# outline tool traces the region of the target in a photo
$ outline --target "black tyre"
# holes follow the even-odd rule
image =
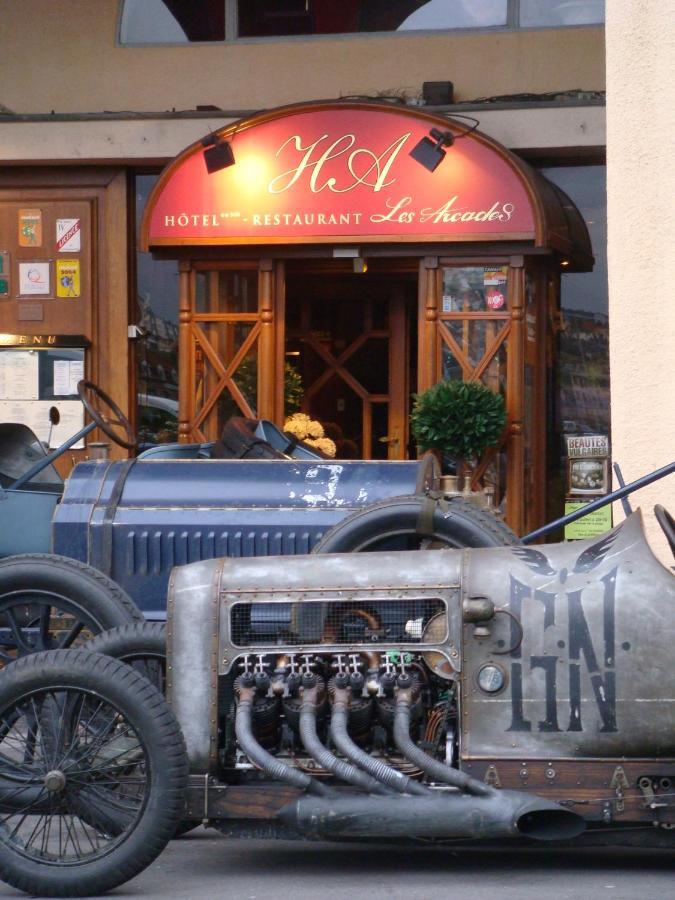
[[[142,614],[128,595],[116,584],[96,569],[73,559],[50,554],[26,554],[0,559],[0,667],[17,658],[48,649],[66,649],[81,643],[102,631],[130,622],[143,619]]]
[[[421,549],[442,546],[453,548],[506,546],[521,543],[516,534],[496,516],[461,498],[445,499],[426,496],[406,496],[387,499],[348,516],[326,533],[313,549],[313,553],[326,553]]]
[[[101,633],[86,643],[86,649],[111,656],[124,662],[148,680],[164,694],[166,686],[166,629],[164,623],[142,622],[135,622]],[[174,837],[180,837],[199,826],[200,820],[185,819],[179,823]]]
[[[164,697],[142,676],[115,659],[79,649],[50,651],[26,657],[7,667],[0,680],[0,877],[8,883],[33,895],[56,897],[97,895],[128,881],[150,864],[171,838],[183,813],[188,770],[184,743],[180,729]],[[106,810],[125,815],[123,825],[109,831],[106,826]]]
[[[86,649],[121,660],[152,682],[161,692],[165,694],[166,668],[166,631],[164,623],[150,622],[133,622],[106,631],[96,636],[87,642]]]

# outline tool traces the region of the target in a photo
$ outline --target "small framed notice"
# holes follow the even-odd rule
[[[608,493],[608,460],[599,458],[570,458],[568,462],[569,493],[574,495],[593,494],[599,495]]]
[[[612,514],[611,503],[565,526],[564,532],[565,540],[572,540],[594,538],[612,529]],[[567,501],[565,505],[565,515],[575,512],[587,505],[589,501],[578,501],[571,502]]]
[[[50,261],[21,261],[18,266],[19,274],[19,297],[49,296],[51,293],[51,266]]]
[[[68,253],[79,252],[81,248],[81,220],[77,218],[56,219],[56,242],[57,252],[64,252]]]
[[[56,293],[58,298],[80,298],[80,262],[78,259],[70,260],[56,259]]]
[[[21,208],[18,214],[18,242],[20,247],[42,247],[42,213],[40,209],[34,208]]]
[[[5,250],[0,250],[0,299],[5,299],[9,297],[10,293],[10,252]]]

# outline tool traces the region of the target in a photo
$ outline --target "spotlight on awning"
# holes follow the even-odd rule
[[[204,151],[204,159],[208,173],[211,174],[233,165],[235,161],[233,150],[229,142],[212,134],[202,139],[202,143],[206,149]]]
[[[443,147],[450,147],[454,142],[454,135],[450,132],[432,128],[429,133],[431,137],[425,137],[421,139],[415,147],[411,150],[409,155],[429,171],[433,173],[445,157],[446,153]]]

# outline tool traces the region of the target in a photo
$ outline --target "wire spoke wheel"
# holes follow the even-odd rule
[[[51,688],[33,692],[4,711],[1,721],[4,736],[0,745],[0,842],[9,845],[26,858],[66,866],[92,861],[108,853],[138,821],[146,802],[148,787],[146,751],[139,735],[123,713],[112,704],[80,688]],[[115,819],[115,828],[110,828],[111,811]]]
[[[182,815],[188,767],[180,729],[162,695],[145,678],[119,660],[82,650],[55,650],[31,655],[8,666],[0,680],[0,877],[19,888],[41,896],[86,896],[100,893],[126,881],[147,866],[171,838]]]
[[[101,625],[94,616],[75,604],[67,597],[51,591],[15,591],[0,598],[0,666],[29,654],[54,649],[67,649],[81,645],[101,631]]]
[[[142,618],[142,614],[122,589],[101,573],[78,561],[48,554],[25,554],[0,560],[0,669],[15,660],[37,652],[78,647],[101,632]]]
[[[162,694],[166,694],[166,635],[164,623],[154,622],[135,622],[106,631],[92,639],[87,645],[87,649],[120,659],[153,684]],[[178,825],[175,836],[180,837],[199,825],[199,820],[189,820],[185,819]]]

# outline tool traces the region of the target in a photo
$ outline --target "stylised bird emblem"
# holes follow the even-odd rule
[[[530,548],[522,547],[513,548],[513,553],[517,556],[536,574],[550,576],[557,574],[556,570],[551,567],[547,558],[543,552]]]
[[[617,528],[603,536],[600,540],[583,550],[577,559],[571,571],[572,574],[586,574],[601,564],[614,543],[621,529]],[[559,571],[553,568],[547,556],[542,551],[527,547],[513,547],[512,551],[531,571],[538,575],[551,577],[559,574],[561,583],[565,582],[569,573],[567,569],[563,568]]]
[[[604,559],[617,537],[618,530],[615,530],[603,536],[603,538],[582,552],[579,556],[573,568],[573,573],[586,573],[599,566]]]

